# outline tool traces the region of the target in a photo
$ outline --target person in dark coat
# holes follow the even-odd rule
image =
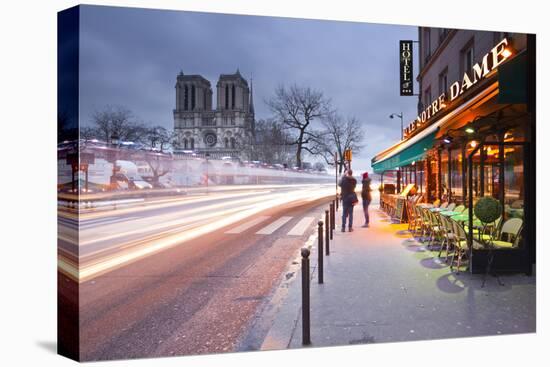
[[[348,227],[348,231],[351,232],[353,231],[353,207],[357,202],[357,196],[355,193],[357,182],[353,175],[352,169],[348,169],[340,181],[339,186],[341,187],[342,211],[342,232],[345,232],[347,218],[349,218]]]
[[[369,218],[368,207],[372,199],[371,194],[371,190],[370,186],[371,180],[368,175],[368,171],[363,174],[362,183],[362,189],[361,193],[363,209],[365,218],[365,222],[363,226],[364,227],[369,227]]]

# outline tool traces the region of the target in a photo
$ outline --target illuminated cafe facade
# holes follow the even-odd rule
[[[419,27],[418,117],[404,128],[404,139],[376,155],[371,164],[375,173],[397,178],[397,194],[408,184],[414,184],[418,192],[422,194],[422,201],[431,203],[438,199],[465,205],[472,217],[472,208],[477,199],[484,196],[492,196],[501,202],[503,221],[516,216],[524,220],[518,243],[513,248],[494,250],[493,271],[531,273],[535,260],[535,130],[536,126],[535,89],[535,35],[499,32],[461,30]],[[470,246],[470,272],[484,273],[490,253],[485,249],[474,249],[472,245],[473,233],[469,232],[468,239]]]

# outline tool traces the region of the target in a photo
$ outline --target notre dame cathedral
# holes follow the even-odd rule
[[[178,138],[178,149],[187,150],[192,150],[198,153],[209,153],[212,158],[231,157],[245,160],[249,159],[250,148],[254,138],[255,121],[252,88],[238,70],[233,74],[221,74],[217,83],[216,109],[213,109],[212,90],[210,82],[200,75],[186,75],[181,72],[177,77],[176,88],[176,107],[173,112],[174,116],[174,129]]]

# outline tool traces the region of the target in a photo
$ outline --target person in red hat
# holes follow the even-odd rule
[[[368,172],[364,172],[362,176],[362,190],[361,192],[363,208],[365,218],[365,222],[363,226],[361,227],[369,227],[369,218],[368,207],[370,203],[372,198],[371,195],[371,190],[370,186],[371,180],[368,175]]]

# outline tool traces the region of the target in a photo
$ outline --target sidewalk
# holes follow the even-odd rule
[[[326,346],[418,340],[535,332],[536,278],[523,275],[500,276],[505,286],[500,286],[495,278],[488,277],[485,287],[481,288],[482,276],[462,272],[458,276],[450,272],[449,267],[437,259],[437,252],[430,252],[421,244],[411,239],[404,224],[393,224],[386,215],[375,206],[371,206],[371,228],[361,228],[364,219],[361,205],[356,205],[354,213],[354,233],[340,232],[341,208],[337,213],[335,237],[331,244],[330,256],[324,258],[324,285],[317,284],[316,249],[312,248],[311,261],[311,334],[312,346]],[[302,347],[301,320],[301,275],[298,267],[295,277],[288,282],[284,282],[275,293],[278,300],[259,317],[265,324],[271,312],[270,328],[261,345],[262,350],[284,349]]]

